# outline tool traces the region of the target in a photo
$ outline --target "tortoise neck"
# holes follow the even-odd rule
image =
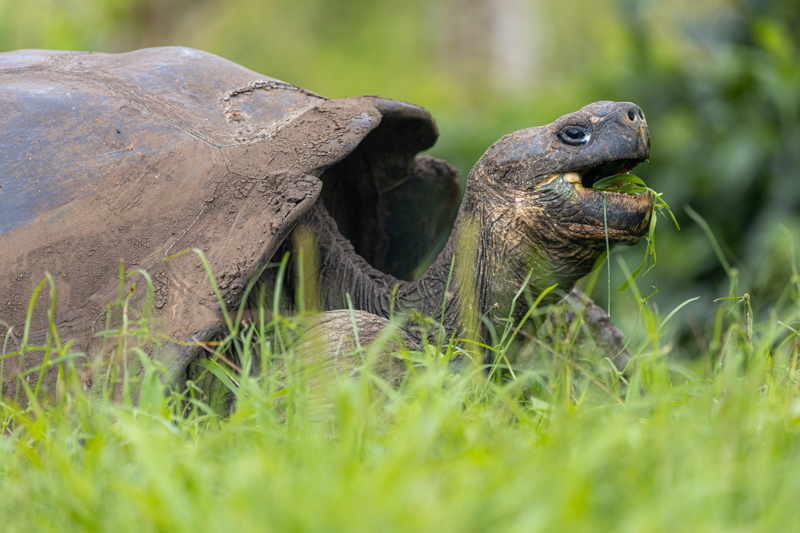
[[[412,305],[428,316],[443,320],[444,326],[448,333],[466,333],[470,328],[479,334],[483,317],[513,318],[517,324],[529,308],[529,304],[554,282],[558,282],[558,290],[548,295],[546,303],[553,303],[572,288],[576,280],[567,276],[555,281],[546,260],[546,246],[536,240],[536,235],[517,222],[513,211],[514,205],[495,191],[487,190],[472,191],[468,189],[466,193],[451,236],[437,260],[417,282],[407,284],[403,289],[401,305]],[[525,284],[527,294],[514,304],[515,297]]]
[[[440,255],[419,280],[402,287],[400,305],[402,309],[414,308],[442,323],[447,335],[465,333],[470,327],[477,328],[483,315],[489,310],[491,296],[490,285],[492,267],[487,249],[487,241],[480,211],[469,205],[466,196],[455,222],[453,231]]]

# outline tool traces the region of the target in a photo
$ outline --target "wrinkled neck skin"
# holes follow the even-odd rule
[[[557,301],[571,290],[577,280],[588,273],[604,247],[575,241],[576,237],[558,223],[551,213],[569,204],[564,192],[535,190],[521,192],[487,183],[468,188],[457,218],[454,231],[437,260],[417,282],[402,281],[375,269],[355,253],[350,243],[339,232],[334,221],[320,202],[311,209],[302,222],[312,230],[316,239],[319,274],[319,306],[322,311],[348,308],[347,293],[354,308],[388,318],[393,305],[396,312],[418,311],[439,321],[444,303],[444,327],[447,333],[463,334],[470,324],[477,324],[484,316],[505,318],[512,315],[517,323],[529,308],[528,302],[536,298],[550,285],[559,285],[546,297],[545,304]],[[526,297],[521,297],[511,312],[512,301],[530,273]],[[297,277],[294,273],[286,281],[287,293],[293,294],[297,287]],[[292,243],[287,240],[276,259],[285,251],[292,251]],[[292,307],[292,302],[284,300],[286,307]],[[296,272],[293,264],[289,272]]]

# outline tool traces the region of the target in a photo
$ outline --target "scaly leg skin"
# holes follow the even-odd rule
[[[406,333],[386,319],[364,311],[335,310],[308,316],[305,329],[290,345],[285,355],[277,364],[278,380],[282,383],[301,383],[308,391],[308,407],[316,416],[329,414],[333,407],[331,389],[335,389],[367,369],[375,379],[369,379],[373,387],[380,379],[393,388],[398,388],[407,372],[406,362],[398,356],[401,350],[418,350],[416,342]],[[199,360],[211,358],[207,353],[201,351],[197,360],[187,368],[186,379],[193,381],[202,393],[200,399],[208,404],[214,411],[223,416],[230,415],[236,396],[219,380],[206,370]],[[252,366],[254,374],[259,374],[260,360],[256,359]],[[377,393],[381,387],[374,387]]]
[[[590,339],[601,353],[610,358],[619,371],[624,371],[630,360],[630,355],[625,345],[623,333],[615,326],[606,312],[596,304],[593,300],[576,286],[567,296],[562,303],[564,311],[554,311],[548,319],[554,323],[564,321],[567,333],[574,334],[574,330],[577,325],[574,321],[581,315],[583,319],[582,328],[577,337],[577,345],[583,345]]]
[[[368,381],[374,392],[380,395],[387,387],[398,388],[406,374],[408,363],[399,357],[399,351],[418,348],[414,340],[387,319],[364,311],[333,310],[308,317],[308,327],[294,346],[295,371],[300,370],[300,374],[294,374],[295,378],[300,378],[308,393],[306,408],[313,419],[324,420],[331,414],[334,406],[331,399],[335,397],[334,391],[344,383],[353,380],[357,375],[367,372],[370,377]]]
[[[417,350],[417,344],[410,336],[386,319],[365,311],[334,310],[309,317],[309,325],[300,341],[299,356],[303,358],[305,367],[312,370],[309,387],[313,387],[316,381],[322,379],[330,379],[335,385],[338,378],[352,378],[361,370],[366,367],[376,376],[397,387],[406,373],[406,363],[396,355],[401,350]],[[316,368],[323,372],[312,372]]]

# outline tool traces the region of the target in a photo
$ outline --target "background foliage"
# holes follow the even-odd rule
[[[501,135],[520,128],[547,123],[590,102],[603,99],[635,101],[647,112],[653,145],[652,158],[637,171],[655,190],[662,191],[680,219],[682,231],[663,223],[659,229],[659,265],[647,281],[660,291],[651,301],[667,310],[690,297],[702,296],[688,308],[682,330],[703,329],[727,278],[702,231],[683,211],[688,204],[706,219],[739,275],[741,289],[752,292],[756,310],[770,306],[790,274],[786,257],[789,245],[781,224],[798,233],[800,151],[800,3],[796,0],[572,0],[567,3],[548,0],[47,0],[0,0],[0,51],[31,47],[120,52],[147,46],[186,45],[216,53],[258,71],[332,97],[377,94],[417,103],[430,109],[438,121],[442,137],[432,153],[460,167],[463,179],[482,152]],[[615,295],[614,309],[635,308],[625,295]],[[630,264],[638,263],[641,249],[622,252]],[[624,275],[615,268],[613,286],[619,286]],[[597,290],[596,298],[603,304],[605,290]]]

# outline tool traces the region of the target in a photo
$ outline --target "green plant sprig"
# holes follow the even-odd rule
[[[647,239],[647,245],[642,263],[631,274],[616,292],[623,292],[641,275],[645,275],[654,267],[657,262],[655,246],[655,228],[657,223],[658,215],[666,211],[679,231],[680,227],[668,204],[662,198],[663,193],[659,193],[648,187],[642,179],[632,174],[618,174],[603,178],[593,184],[593,189],[598,190],[604,193],[610,188],[616,193],[634,194],[645,193],[651,194],[654,201],[654,214],[651,218]],[[608,229],[606,212],[607,206],[604,198],[604,224],[607,238]],[[608,269],[610,273],[610,250],[607,250]]]

